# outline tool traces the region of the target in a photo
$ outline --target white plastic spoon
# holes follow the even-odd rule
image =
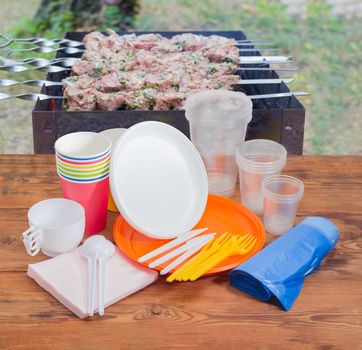
[[[115,248],[113,244],[108,240],[106,240],[103,244],[100,250],[99,259],[98,257],[99,263],[99,294],[98,292],[99,299],[98,312],[100,316],[104,316],[104,305],[105,283],[105,264],[108,259],[114,254],[115,250]]]
[[[88,284],[87,288],[88,292],[87,303],[87,312],[89,316],[93,316],[94,312],[94,298],[95,282],[96,264],[99,253],[101,248],[106,240],[103,236],[99,235],[94,235],[86,240],[80,248],[80,254],[88,260]]]

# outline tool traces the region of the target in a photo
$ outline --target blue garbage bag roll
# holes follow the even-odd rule
[[[319,267],[322,260],[333,248],[336,245],[339,235],[337,227],[329,220],[321,217],[308,217],[292,229],[271,243],[265,248],[257,254],[230,272],[230,281],[233,286],[263,301],[268,301],[271,297],[276,297],[284,309],[288,311],[292,306],[299,294],[303,285],[305,277],[310,273]]]

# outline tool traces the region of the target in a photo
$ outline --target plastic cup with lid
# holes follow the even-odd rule
[[[245,139],[247,125],[252,118],[252,101],[244,94],[240,92],[221,90],[211,90],[200,92],[192,95],[186,100],[185,107],[185,113],[190,125],[191,140],[201,155],[208,175],[209,192],[223,196],[230,197],[234,194],[237,176],[237,166],[235,160],[235,155],[236,149],[242,145]]]
[[[288,231],[292,228],[295,220],[299,201],[302,199],[304,192],[304,186],[301,180],[291,176],[281,175],[277,175],[275,176],[271,176],[263,180],[262,189],[264,200],[264,215],[263,219],[265,228],[268,232],[275,235],[279,235]]]
[[[254,140],[247,141],[236,151],[236,159],[239,169],[240,191],[242,204],[249,208],[257,214],[263,214],[263,203],[262,184],[264,179],[272,175],[279,175],[286,164],[287,154],[286,148],[278,143],[270,140],[262,139],[256,139]]]

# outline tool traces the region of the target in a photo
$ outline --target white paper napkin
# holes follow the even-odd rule
[[[28,267],[28,275],[32,278],[43,288],[51,294],[66,307],[80,318],[84,318],[88,316],[87,311],[87,279],[88,269],[87,260],[79,254],[79,247],[72,252],[63,254],[36,264],[30,264]],[[110,305],[146,287],[158,279],[158,272],[133,262],[116,249],[115,254],[106,262],[105,271],[106,284],[105,293],[105,307]],[[98,265],[97,272],[95,296],[95,313],[98,308]]]

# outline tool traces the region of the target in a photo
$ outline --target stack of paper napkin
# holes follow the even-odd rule
[[[71,252],[63,254],[36,264],[30,264],[28,267],[28,275],[32,278],[43,288],[51,294],[66,307],[80,318],[84,318],[88,316],[87,311],[88,266],[85,258],[80,255],[78,248]],[[155,271],[142,266],[130,260],[126,257],[117,249],[115,254],[106,262],[105,273],[106,282],[105,293],[105,307],[110,305],[146,287],[154,282],[158,277],[158,273]],[[98,272],[97,274],[95,296],[95,313],[98,308]]]

